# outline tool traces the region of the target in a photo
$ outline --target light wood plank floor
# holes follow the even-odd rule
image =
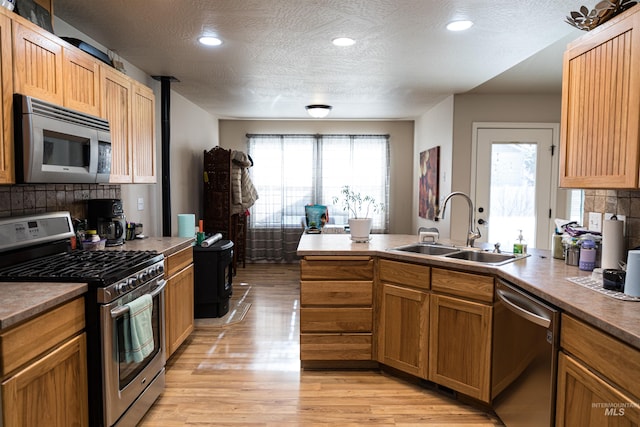
[[[239,268],[234,280],[234,298],[244,297],[252,305],[242,322],[221,327],[197,326],[192,334],[167,363],[166,390],[141,422],[140,426],[361,426],[365,425],[388,426],[502,426],[498,419],[480,409],[466,405],[442,394],[377,371],[312,371],[300,369],[299,352],[299,265],[247,264],[246,268]]]

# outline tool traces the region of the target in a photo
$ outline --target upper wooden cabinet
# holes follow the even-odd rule
[[[560,166],[560,186],[571,188],[607,188],[612,189],[637,188],[639,183],[640,71],[640,14],[640,8],[635,7],[581,37],[569,45],[564,55],[563,68]]]
[[[12,99],[13,94],[11,40],[11,22],[5,15],[0,15],[0,99],[1,97],[0,112],[0,184],[8,184],[15,183],[14,162],[13,122]]]
[[[133,178],[134,183],[156,183],[156,160],[155,127],[155,97],[151,89],[136,82],[133,83],[132,114],[132,119],[131,123],[132,129]]]
[[[0,29],[2,56],[2,94],[6,111],[2,111],[3,117],[9,113],[9,121],[3,121],[3,140],[8,131],[10,143],[0,142],[3,149],[0,153],[0,183],[15,183],[13,167],[14,160],[13,156],[11,96],[15,92],[88,114],[106,118],[110,123],[112,139],[112,166],[110,183],[156,183],[155,114],[155,98],[152,90],[89,55],[18,15],[9,19],[0,11],[2,29]]]
[[[13,75],[15,92],[26,95],[32,96],[41,100],[63,106],[63,81],[62,77],[63,49],[61,40],[54,35],[26,21],[17,16],[13,23],[13,53],[14,71]]]
[[[63,50],[63,90],[64,106],[79,111],[96,116],[100,116],[100,83],[99,72],[100,66],[98,61],[80,52],[76,49],[65,47]]]
[[[134,180],[132,171],[133,163],[131,137],[131,111],[132,89],[130,80],[120,73],[106,66],[101,66],[100,72],[101,78],[100,83],[101,103],[101,115],[110,122],[112,150],[112,160],[110,182],[115,183],[130,183]]]

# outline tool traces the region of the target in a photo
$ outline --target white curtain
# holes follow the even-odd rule
[[[328,205],[330,224],[346,224],[348,217],[339,204],[332,206],[332,198],[339,195],[343,185],[350,185],[353,189],[372,196],[379,202],[388,207],[389,167],[389,152],[388,135],[248,135],[248,152],[255,163],[250,170],[251,179],[260,197],[249,211],[246,258],[250,261],[292,262],[298,259],[296,252],[299,239],[303,231],[304,206],[310,204]],[[388,208],[373,215],[373,232],[383,233],[388,230]]]

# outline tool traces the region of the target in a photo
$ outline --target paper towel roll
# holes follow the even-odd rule
[[[193,238],[195,235],[195,214],[178,214],[178,236],[181,237]]]
[[[614,220],[605,220],[603,225],[602,234],[602,254],[601,267],[604,269],[620,269],[619,261],[625,261],[626,256],[624,234],[623,229],[624,221]]]
[[[218,241],[222,238],[222,234],[218,233],[217,233],[212,236],[204,240],[201,244],[202,247],[208,247],[212,245]]]
[[[628,253],[626,275],[625,282],[624,293],[628,295],[637,297],[640,296],[640,250],[630,250]]]

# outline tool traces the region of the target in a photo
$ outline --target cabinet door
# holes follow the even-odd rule
[[[636,426],[640,425],[640,408],[638,408],[638,399],[626,394],[621,390],[606,382],[571,357],[560,351],[558,363],[556,425],[560,427],[568,426],[593,427]]]
[[[19,23],[16,19],[13,23],[14,85],[15,92],[30,96],[59,105],[63,105],[62,72],[62,46],[53,35],[29,23]]]
[[[427,379],[428,369],[428,330],[429,308],[429,295],[425,292],[387,284],[382,284],[382,300],[380,314],[380,327],[378,331],[378,350],[379,354],[378,361],[385,364],[419,377]]]
[[[100,116],[100,90],[99,63],[87,55],[74,49],[65,47],[63,51],[63,69],[64,105],[68,108],[72,109],[96,116]]]
[[[640,97],[640,50],[636,49],[640,41],[640,13],[630,9],[625,15],[587,34],[570,45],[564,56],[563,74],[560,165],[560,186],[574,188],[638,188]]]
[[[156,149],[155,126],[155,98],[152,90],[134,82],[133,87],[132,118],[132,144],[133,166],[133,183],[156,183]]]
[[[2,417],[4,426],[46,426],[59,427],[88,425],[87,373],[86,368],[86,339],[83,333],[14,375],[2,383]]]
[[[192,332],[194,327],[194,268],[192,264],[168,280],[166,288],[165,308],[166,330],[167,358],[169,358]]]
[[[490,377],[492,332],[491,325],[492,307],[487,305],[436,294],[431,295],[429,358],[429,380],[448,387],[467,395],[488,403],[490,399]]]
[[[5,15],[0,15],[0,98],[1,96],[0,111],[0,184],[8,184],[15,183],[14,164],[13,119],[12,102],[13,91],[12,68],[11,37],[11,22]]]
[[[115,183],[132,183],[132,147],[130,143],[131,139],[131,109],[132,89],[130,80],[118,72],[105,66],[101,66],[101,116],[109,120],[112,143],[112,160],[110,182]]]

